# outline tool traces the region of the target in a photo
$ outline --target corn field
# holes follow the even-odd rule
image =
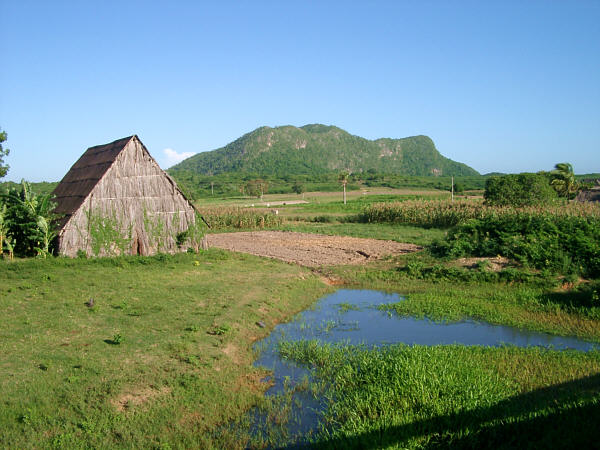
[[[410,200],[410,201],[387,203],[375,203],[365,208],[358,216],[359,222],[374,223],[390,223],[429,227],[445,228],[454,226],[471,219],[482,219],[504,217],[513,217],[518,220],[519,218],[544,216],[553,217],[582,217],[600,219],[600,205],[592,203],[580,203],[572,202],[560,205],[521,207],[504,207],[486,206],[483,201],[471,200],[458,200],[453,202],[448,200]]]
[[[212,230],[231,229],[259,229],[273,227],[281,225],[283,221],[281,217],[273,213],[269,210],[259,210],[243,208],[221,208],[205,208],[198,210],[210,225]]]

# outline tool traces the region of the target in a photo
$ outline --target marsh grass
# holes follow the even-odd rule
[[[350,303],[343,302],[336,305],[340,313],[343,314],[350,311],[357,311],[361,308],[357,306]]]
[[[502,447],[519,448],[532,446],[539,448],[594,447],[600,435],[600,352],[551,351],[537,348],[440,346],[431,347],[398,345],[380,348],[325,344],[317,341],[280,342],[279,351],[281,356],[303,364],[310,369],[319,395],[325,398],[326,405],[322,417],[322,427],[312,443],[317,448],[401,448],[444,447],[495,448]]]

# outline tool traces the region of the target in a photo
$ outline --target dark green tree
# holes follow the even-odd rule
[[[267,192],[268,188],[268,182],[262,179],[255,179],[247,182],[245,186],[245,191],[248,195],[255,196],[262,199],[263,195]]]
[[[299,182],[295,182],[292,187],[292,191],[297,194],[302,194],[304,191],[304,185]]]
[[[454,192],[458,193],[462,193],[465,189],[463,184],[458,182],[457,181],[454,185]]]

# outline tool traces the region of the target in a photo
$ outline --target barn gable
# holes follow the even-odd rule
[[[138,137],[134,135],[108,144],[89,148],[72,167],[54,191],[57,204],[55,211],[63,216],[59,223],[58,250],[61,255],[75,256],[80,249],[90,255],[100,256],[122,254],[148,254],[177,251],[176,236],[195,225],[195,213],[193,207],[178,188],[173,180],[156,163]]]

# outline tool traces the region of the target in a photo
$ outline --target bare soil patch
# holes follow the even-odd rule
[[[260,231],[258,232],[248,232],[213,234],[207,235],[208,246],[266,257],[273,258],[309,267],[344,264],[362,264],[389,255],[395,255],[413,252],[423,249],[418,245],[390,241],[340,236],[330,236],[306,233],[273,231]]]
[[[222,350],[224,354],[225,354],[230,358],[233,363],[237,365],[241,364],[240,356],[238,347],[233,344],[234,343],[230,343]]]
[[[489,265],[489,269],[495,272],[500,271],[508,267],[514,267],[516,264],[512,261],[506,258],[501,256],[495,257],[481,257],[461,258],[455,261],[455,265],[460,267],[469,268],[473,269],[478,267],[478,264],[483,261],[487,261]]]
[[[158,389],[151,387],[147,387],[145,388],[139,388],[132,391],[121,394],[119,397],[111,400],[112,405],[119,411],[122,412],[132,407],[138,406],[146,403],[153,398],[170,393],[171,389],[168,387],[162,387]]]

